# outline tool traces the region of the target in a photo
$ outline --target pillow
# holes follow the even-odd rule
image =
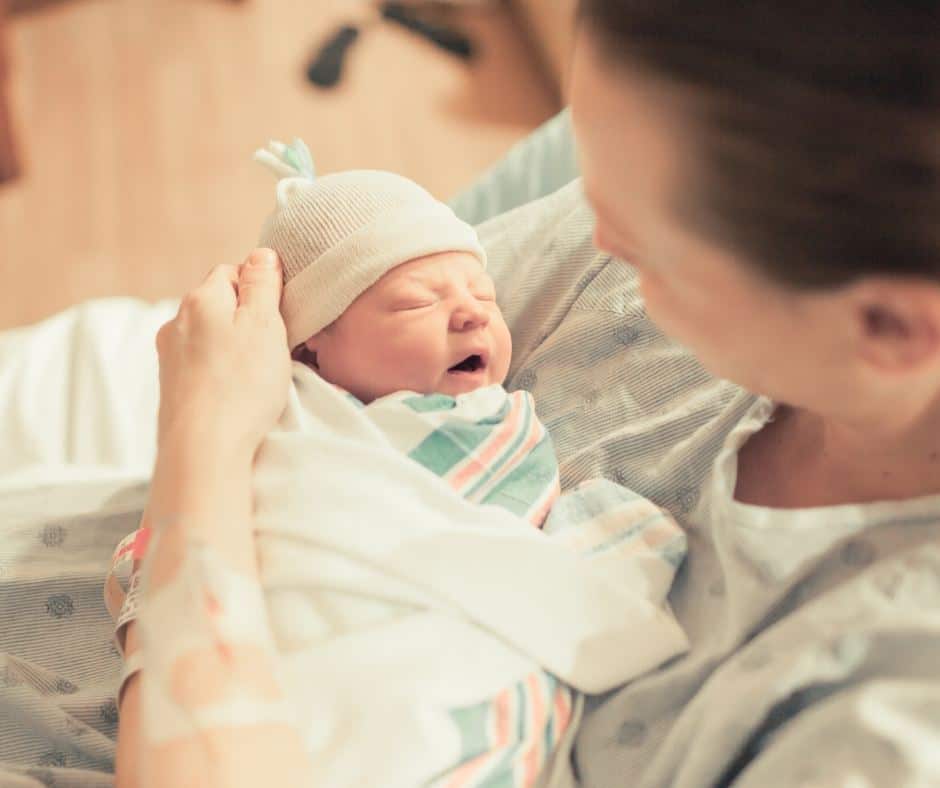
[[[515,145],[502,159],[485,172],[468,188],[451,201],[451,206],[459,217],[471,224],[478,224],[490,218],[551,193],[567,184],[579,175],[569,109],[565,109]]]

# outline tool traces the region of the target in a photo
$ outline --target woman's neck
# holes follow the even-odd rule
[[[736,499],[746,503],[787,508],[908,499],[940,492],[940,423],[922,421],[912,428],[890,430],[852,425],[798,409],[781,407],[773,420],[747,442],[739,455]]]

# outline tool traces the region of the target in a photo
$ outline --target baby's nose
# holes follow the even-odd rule
[[[457,331],[465,331],[477,328],[483,327],[489,323],[489,314],[485,307],[475,299],[469,299],[456,308],[452,314],[451,323],[451,329]]]

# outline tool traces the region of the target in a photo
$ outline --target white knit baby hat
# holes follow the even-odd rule
[[[485,268],[487,258],[474,229],[456,217],[452,210],[414,182],[391,172],[367,170],[348,171],[316,177],[307,146],[299,139],[288,145],[273,140],[253,157],[278,175],[276,208],[263,225],[259,245],[276,250],[283,264],[284,284],[281,307],[291,350],[336,320],[354,300],[393,267],[420,257],[449,250],[473,253]]]

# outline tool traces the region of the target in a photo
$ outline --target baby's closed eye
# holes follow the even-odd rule
[[[430,293],[400,294],[390,301],[391,311],[409,311],[427,308],[435,305],[439,302],[439,298]]]
[[[491,277],[485,274],[474,281],[471,288],[471,292],[476,299],[483,301],[495,301],[496,296],[494,283]]]

